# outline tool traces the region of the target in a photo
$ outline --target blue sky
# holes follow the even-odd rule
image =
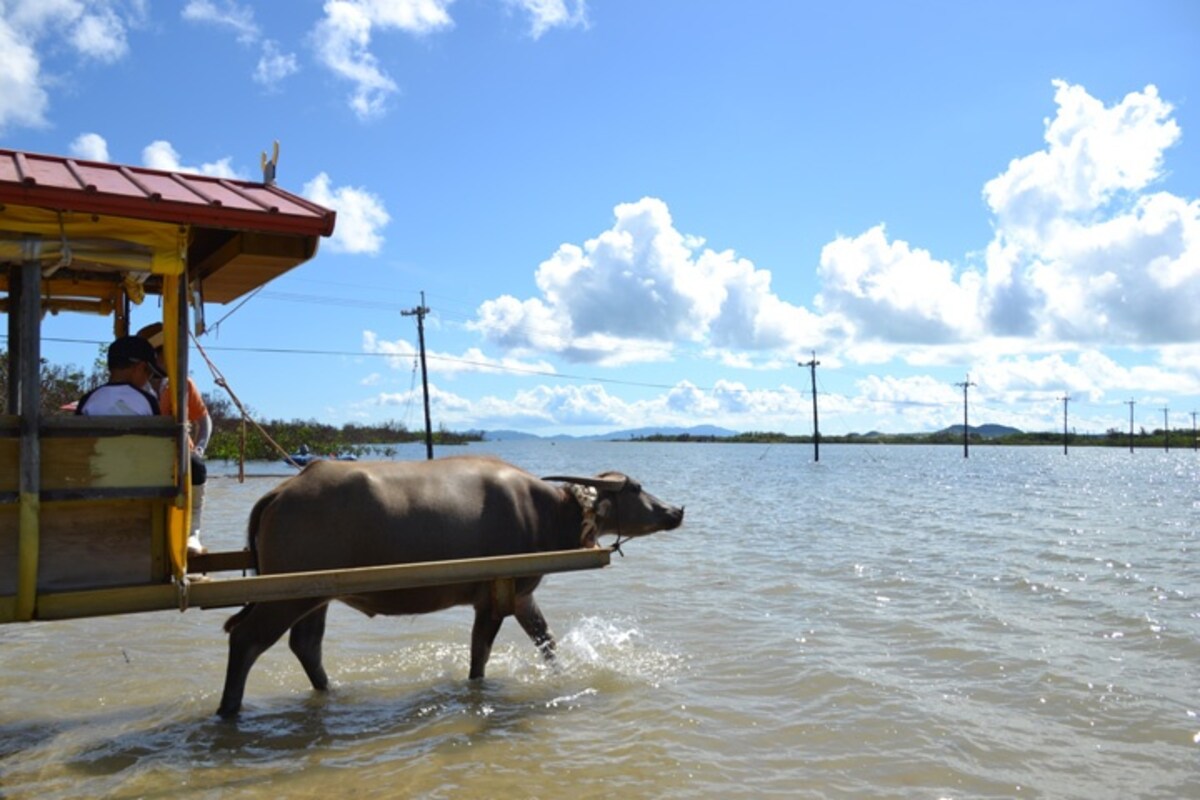
[[[578,434],[649,425],[715,424],[739,430],[812,431],[808,361],[816,352],[822,433],[931,430],[962,421],[962,383],[970,375],[970,421],[1060,430],[1065,393],[1073,429],[1128,429],[1131,399],[1138,427],[1191,427],[1200,393],[1200,2],[697,2],[693,0],[344,0],[333,2],[0,0],[0,142],[3,147],[258,180],[260,153],[280,140],[279,184],[338,210],[338,230],[314,258],[236,309],[209,304],[203,343],[238,395],[263,417],[422,424],[415,319],[401,315],[425,297],[434,425]],[[57,362],[89,364],[110,328],[98,317],[48,317],[46,354]],[[205,391],[216,387],[198,358],[192,373]],[[135,325],[159,312],[135,309]]]

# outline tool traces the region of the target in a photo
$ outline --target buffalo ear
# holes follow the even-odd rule
[[[541,479],[545,481],[559,481],[593,487],[600,491],[610,491],[614,492],[623,490],[628,483],[628,478],[624,476],[618,479],[593,478],[589,477],[549,476]]]

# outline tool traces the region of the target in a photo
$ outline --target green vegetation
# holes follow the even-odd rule
[[[88,371],[72,365],[63,366],[52,364],[46,359],[41,359],[40,378],[41,391],[40,398],[40,411],[43,415],[68,414],[73,412],[63,406],[76,402],[84,393],[107,381],[106,347],[101,347],[96,358]],[[9,355],[7,351],[0,351],[0,403],[7,403],[9,388]]]
[[[387,457],[395,453],[387,447],[392,445],[424,441],[424,431],[410,431],[403,424],[392,421],[374,425],[347,424],[339,427],[313,420],[303,421],[270,420],[258,422],[272,440],[289,453],[295,453],[303,444],[316,454],[363,455],[371,451]],[[229,401],[206,393],[204,397],[214,424],[214,430],[206,453],[209,459],[239,459],[243,451],[243,430],[245,435],[244,456],[247,460],[277,460],[283,457],[253,424],[242,424],[241,417]],[[482,433],[456,433],[441,427],[431,435],[435,445],[459,445],[482,439]]]
[[[961,429],[945,430],[932,433],[890,434],[879,433],[836,435],[821,434],[820,441],[825,444],[936,444],[961,445],[963,440]],[[746,432],[732,436],[663,435],[659,434],[636,438],[627,441],[650,442],[740,443],[763,444],[812,444],[812,435],[790,435],[779,432]],[[1062,446],[1064,435],[1060,432],[1018,432],[1000,436],[985,437],[973,432],[968,437],[970,446]],[[1069,434],[1067,441],[1069,447],[1107,446],[1128,448],[1130,444],[1129,432],[1112,429],[1101,435]],[[1167,436],[1161,428],[1148,432],[1143,428],[1133,436],[1133,447],[1138,448],[1165,449]],[[1182,449],[1193,447],[1194,435],[1192,429],[1172,429],[1169,433],[1170,447]]]

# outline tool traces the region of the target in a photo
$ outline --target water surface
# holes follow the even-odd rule
[[[1195,452],[974,448],[968,460],[954,447],[825,446],[818,464],[804,446],[536,442],[472,445],[541,474],[626,470],[661,498],[688,506],[683,529],[630,543],[606,570],[549,576],[538,599],[560,641],[560,666],[546,667],[514,621],[505,623],[483,683],[468,683],[470,611],[370,620],[340,605],[331,612],[325,653],[334,691],[315,695],[283,643],[264,655],[250,676],[243,715],[234,725],[215,718],[225,667],[224,611],[195,610],[0,627],[0,797],[431,797],[939,797],[1200,798],[1200,568],[1197,564],[1200,462]],[[226,474],[211,478],[205,527],[210,547],[241,547],[248,508],[289,469],[255,464],[245,484]]]

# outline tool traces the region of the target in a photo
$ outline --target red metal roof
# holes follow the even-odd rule
[[[333,231],[337,213],[271,185],[198,175],[0,149],[0,202],[54,209],[239,230],[329,236]]]

